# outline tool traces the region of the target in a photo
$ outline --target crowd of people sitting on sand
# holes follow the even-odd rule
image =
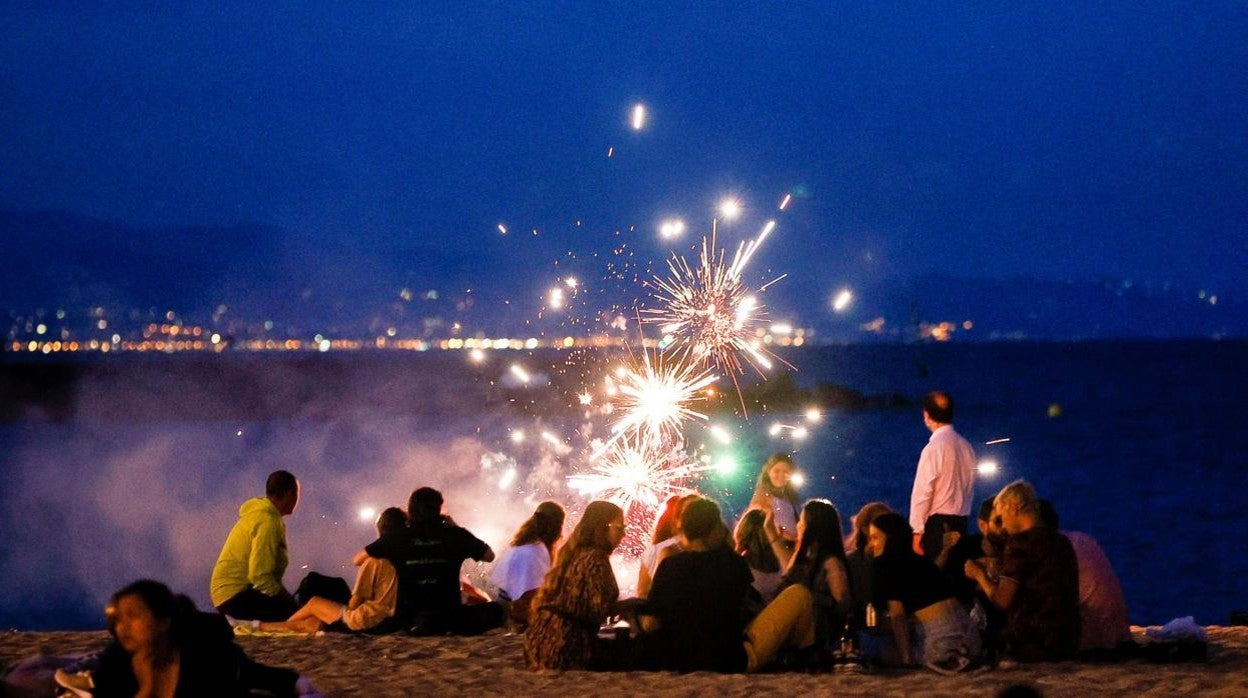
[[[975,533],[968,522],[975,467],[973,449],[951,428],[953,404],[947,393],[932,393],[924,401],[924,419],[933,435],[920,456],[908,519],[881,501],[868,504],[853,516],[846,536],[840,513],[826,498],[800,502],[793,484],[794,463],[790,454],[776,453],[763,464],[750,506],[730,530],[716,501],[694,492],[667,501],[640,562],[634,597],[623,599],[610,558],[627,533],[625,511],[610,501],[590,501],[565,537],[565,509],[556,502],[541,502],[500,555],[446,514],[441,493],[427,486],[412,491],[405,510],[388,508],[377,518],[377,538],[354,555],[358,576],[353,591],[343,581],[309,574],[296,597],[282,584],[288,558],[283,518],[296,510],[300,484],[290,472],[276,471],[267,479],[265,496],[244,502],[211,575],[211,599],[219,614],[200,614],[158,582],[139,581],[116,593],[107,613],[114,640],[93,677],[97,695],[178,695],[177,689],[210,673],[233,682],[215,693],[253,684],[279,685],[294,693],[295,674],[254,664],[220,636],[227,621],[238,634],[338,632],[477,635],[501,627],[523,633],[525,663],[534,670],[652,670],[742,672],[785,670],[856,672],[882,667],[924,667],[946,675],[1009,662],[1055,661],[1112,657],[1131,645],[1125,602],[1111,565],[1094,539],[1082,533],[1060,531],[1056,512],[1026,481],[1015,481],[979,505]],[[461,579],[461,566],[467,559],[493,563],[494,600]],[[230,672],[207,672],[209,663],[228,664]]]

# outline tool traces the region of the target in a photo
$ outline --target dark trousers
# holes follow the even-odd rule
[[[925,558],[935,561],[943,548],[943,536],[945,532],[956,531],[965,535],[968,529],[968,517],[940,514],[932,514],[927,519],[924,525],[924,530],[921,540]]]
[[[269,596],[250,587],[216,607],[219,612],[240,620],[257,620],[265,622],[274,622],[285,621],[299,609],[299,604],[289,593],[284,591],[277,596]]]

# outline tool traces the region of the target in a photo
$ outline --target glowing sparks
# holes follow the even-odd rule
[[[720,202],[718,211],[721,217],[726,221],[731,221],[736,219],[742,214],[743,208],[741,202],[734,198],[727,198]]]
[[[511,373],[521,382],[527,384],[531,381],[531,376],[523,367],[518,364],[512,364],[510,368]]]
[[[805,483],[805,477],[802,473],[798,472],[794,472],[790,478],[790,483],[794,488],[798,488],[802,487]]]
[[[474,348],[469,353],[470,360],[475,364],[479,364],[483,363],[486,357],[485,352],[478,348]]]
[[[851,289],[845,288],[839,291],[835,296],[832,302],[832,307],[835,312],[844,312],[849,306],[854,298]]]
[[[711,425],[709,429],[710,434],[718,441],[723,444],[728,444],[732,442],[732,437],[728,430],[719,425]]]
[[[624,415],[612,426],[612,432],[617,435],[630,430],[644,434],[648,438],[661,443],[664,439],[679,440],[681,424],[688,419],[707,419],[706,415],[690,409],[688,404],[704,399],[701,392],[719,378],[710,371],[688,363],[680,362],[668,363],[659,355],[652,360],[650,352],[643,352],[643,359],[638,366],[626,370],[619,377],[619,385],[614,407]]]
[[[659,230],[660,236],[665,239],[673,239],[682,235],[685,230],[685,225],[683,221],[678,219],[671,219],[665,221],[660,225]]]
[[[556,310],[564,308],[565,303],[565,298],[564,289],[557,287],[553,287],[548,293],[547,303],[549,308]]]
[[[519,444],[524,442],[525,438],[525,434],[523,430],[512,430],[509,437],[513,443]]]
[[[361,522],[371,523],[377,519],[377,512],[375,508],[370,506],[363,506],[358,511],[358,517]]]
[[[997,474],[999,467],[995,461],[991,460],[985,460],[978,463],[977,470],[980,475],[991,476]]]
[[[791,194],[786,193],[778,207],[780,211],[785,211],[792,199]]]
[[[654,278],[655,297],[663,307],[643,310],[645,321],[659,324],[664,335],[670,335],[673,350],[680,358],[697,363],[711,362],[732,376],[743,372],[741,357],[761,374],[772,365],[755,336],[755,329],[764,326],[765,318],[761,305],[743,283],[742,274],[750,259],[770,231],[769,226],[758,239],[739,245],[730,264],[725,261],[725,250],[714,250],[715,237],[704,238],[698,265],[695,269],[682,257],[673,255],[668,264],[670,274],[667,279]]]
[[[687,491],[694,477],[708,468],[700,463],[691,461],[680,446],[663,446],[641,434],[631,434],[625,438],[614,440],[595,461],[588,472],[573,475],[568,478],[569,486],[582,494],[615,502],[625,511],[626,518],[637,513],[652,514],[670,496],[682,494]]]
[[[1010,442],[1012,438],[1006,437],[1001,438],[990,440],[985,442],[985,445],[993,445],[997,444]]]
[[[570,289],[574,290],[578,288],[579,284],[579,280],[574,277],[567,277],[564,281],[565,286]]]
[[[578,400],[581,405],[588,406],[592,404],[593,400],[592,396],[589,392],[585,392],[578,395]]]
[[[508,230],[504,224],[500,223],[497,226],[499,233],[503,235],[508,235]]]
[[[644,128],[647,116],[647,110],[643,104],[637,104],[633,106],[631,113],[631,126],[634,131],[639,131]]]
[[[819,423],[822,419],[822,413],[816,408],[813,407],[806,410],[805,414],[805,418],[808,423]]]

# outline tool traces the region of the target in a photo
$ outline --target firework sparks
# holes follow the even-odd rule
[[[743,371],[741,356],[761,375],[773,364],[755,335],[755,329],[766,325],[763,307],[747,288],[742,279],[744,269],[758,248],[775,227],[775,221],[769,221],[757,239],[739,245],[730,264],[723,249],[715,249],[715,235],[704,238],[698,265],[695,269],[682,257],[675,255],[668,262],[670,276],[666,279],[655,278],[653,284],[657,291],[654,296],[664,307],[643,310],[645,321],[659,324],[662,332],[671,338],[673,349],[679,356],[696,363],[711,362],[734,378]]]
[[[606,499],[620,505],[628,518],[652,516],[657,509],[668,497],[685,493],[695,477],[708,467],[690,459],[685,453],[681,443],[663,445],[668,442],[655,441],[642,432],[613,440],[588,471],[568,477],[568,486],[584,495]]]
[[[612,426],[613,442],[627,431],[642,433],[647,438],[657,442],[680,439],[680,425],[687,419],[707,419],[706,415],[690,409],[687,404],[706,398],[700,392],[718,380],[718,376],[710,371],[686,362],[666,362],[661,354],[652,359],[650,352],[643,350],[643,357],[639,366],[618,371],[618,390],[614,407],[624,415]]]

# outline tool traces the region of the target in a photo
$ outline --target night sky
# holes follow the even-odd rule
[[[1241,2],[1029,3],[690,3],[297,3],[278,9],[219,1],[196,9],[140,3],[37,3],[0,10],[1,208],[15,212],[55,211],[136,227],[260,224],[300,242],[298,265],[364,273],[380,259],[397,271],[421,256],[465,260],[483,288],[494,284],[539,294],[562,252],[608,251],[623,241],[654,260],[692,243],[725,193],[741,197],[747,215],[723,234],[730,243],[754,235],[787,191],[796,197],[760,260],[767,270],[789,274],[775,303],[817,313],[837,287],[933,273],[985,278],[1082,279],[1105,276],[1238,290],[1248,259],[1248,7]],[[655,230],[667,216],[683,216],[691,230],[678,245],[661,240]],[[211,248],[215,264],[244,263],[249,248],[228,246]],[[631,131],[628,110],[639,101],[650,110],[645,129]]]

